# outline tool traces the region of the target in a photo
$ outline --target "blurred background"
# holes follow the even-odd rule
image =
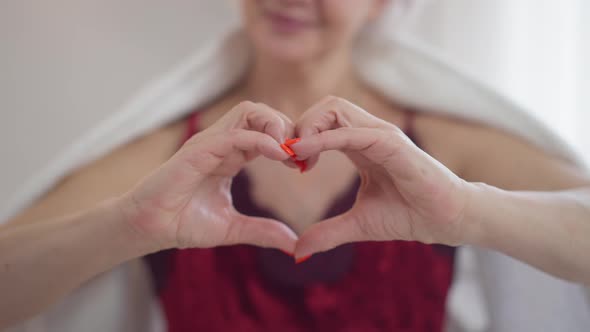
[[[0,153],[3,171],[15,175],[0,187],[0,197],[7,197],[23,178],[32,174],[92,126],[119,110],[137,91],[184,59],[207,40],[228,26],[227,12],[231,11],[232,1],[196,0],[122,0],[1,0],[0,5]],[[404,28],[414,35],[447,54],[474,76],[524,107],[558,130],[563,137],[585,155],[590,155],[590,87],[590,0],[412,0],[411,18]]]

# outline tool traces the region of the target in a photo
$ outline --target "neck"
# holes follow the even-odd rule
[[[324,59],[301,64],[286,63],[258,56],[254,61],[252,68],[246,77],[244,97],[251,100],[264,103],[284,113],[291,118],[295,119],[308,108],[322,98],[328,95],[335,95],[355,100],[362,90],[358,89],[361,85],[353,70],[351,61],[347,58],[340,58]]]

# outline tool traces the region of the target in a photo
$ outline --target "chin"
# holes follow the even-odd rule
[[[253,43],[256,54],[264,55],[265,58],[277,60],[277,61],[294,63],[301,62],[305,62],[318,57],[322,52],[320,44],[312,34],[278,34],[268,31],[255,31],[249,36]]]
[[[303,63],[312,59],[315,58],[318,52],[311,50],[307,50],[298,45],[289,44],[285,45],[285,43],[268,43],[268,42],[263,45],[257,45],[255,49],[257,54],[265,55],[263,56],[268,59],[272,59],[280,62],[299,63]]]

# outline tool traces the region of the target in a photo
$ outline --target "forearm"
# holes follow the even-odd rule
[[[117,200],[111,200],[83,213],[50,221],[6,229],[0,233],[0,314],[0,329],[36,313],[92,277],[130,259],[144,255],[156,250],[142,238],[128,223],[125,215],[117,206]]]
[[[484,247],[499,251],[530,264],[542,270],[560,277],[590,285],[590,188],[567,191],[551,192],[522,192],[506,191],[482,184],[474,184],[470,202],[464,218],[469,230],[466,235],[466,243]]]

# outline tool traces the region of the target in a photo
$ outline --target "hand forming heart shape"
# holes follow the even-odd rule
[[[413,144],[398,127],[374,116],[357,106],[340,98],[328,97],[313,106],[294,124],[281,113],[265,105],[245,102],[234,108],[213,125],[192,138],[164,165],[125,196],[124,204],[132,226],[157,243],[159,248],[182,247],[210,247],[242,243],[281,249],[300,258],[350,242],[369,241],[407,240],[455,245],[461,241],[464,230],[462,214],[468,198],[465,182]],[[233,206],[230,190],[231,181],[246,162],[260,155],[293,166],[292,157],[300,168],[306,163],[311,169],[318,160],[319,154],[328,150],[339,150],[346,154],[358,168],[362,181],[354,207],[344,214],[313,225],[299,238],[284,224],[275,220],[245,216],[237,212]],[[302,140],[290,140],[281,145],[284,139],[297,136]]]

